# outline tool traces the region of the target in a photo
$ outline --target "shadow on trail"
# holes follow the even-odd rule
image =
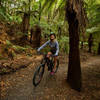
[[[52,88],[56,86],[57,80],[57,75],[49,75],[51,74],[46,72],[44,76],[43,77],[43,78],[38,86],[34,87],[36,86],[33,86],[33,90],[35,90],[41,87],[49,87],[50,88],[51,87]]]
[[[33,91],[32,91],[33,98],[36,98],[36,99],[43,100],[43,98],[46,99],[46,97],[48,96],[48,93],[50,93],[51,92],[52,93],[51,91],[53,90],[53,92],[57,85],[57,75],[54,75],[52,76],[52,75],[50,75],[50,73],[47,72],[44,74],[43,78],[38,86],[37,86],[36,87],[33,85]],[[41,97],[39,98],[39,97]],[[44,95],[44,96],[43,96]],[[40,99],[41,98],[41,99]]]
[[[93,65],[90,65],[84,68],[83,71],[83,76],[84,74],[83,81],[83,92],[87,93],[86,96],[91,96],[91,100],[100,100],[100,66],[95,64],[91,64]]]

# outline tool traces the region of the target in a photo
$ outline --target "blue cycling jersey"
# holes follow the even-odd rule
[[[55,48],[56,50],[54,55],[57,56],[58,56],[59,50],[59,45],[57,40],[53,42],[49,40],[45,43],[39,48],[38,49],[37,51],[39,51],[48,45],[49,45],[50,48]]]

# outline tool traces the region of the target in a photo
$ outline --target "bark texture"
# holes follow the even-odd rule
[[[35,25],[34,28],[31,29],[31,35],[30,42],[33,46],[34,47],[39,47],[40,46],[41,38],[41,28],[37,25]]]
[[[24,34],[22,41],[23,39],[23,41],[27,40],[28,33],[29,27],[30,15],[31,14],[24,13],[22,24],[22,31]]]
[[[80,59],[79,44],[79,34],[80,30],[79,32],[80,28],[81,28],[86,26],[85,21],[85,17],[84,13],[85,14],[83,9],[82,6],[83,4],[81,0],[68,0],[67,2],[66,13],[66,17],[68,21],[69,27],[69,43],[70,47],[69,54],[69,58],[68,71],[67,80],[71,87],[76,90],[79,91],[81,90],[82,85],[81,78],[82,80],[81,74],[81,70]]]

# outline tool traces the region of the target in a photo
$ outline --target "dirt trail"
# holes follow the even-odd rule
[[[38,62],[34,62],[28,67],[24,69],[22,69],[18,71],[17,72],[10,75],[6,75],[1,77],[2,78],[1,85],[2,85],[1,89],[2,97],[0,100],[100,100],[100,57],[96,57],[98,56],[94,57],[90,57],[87,61],[83,62],[82,63],[82,79],[83,87],[82,92],[78,93],[80,92],[75,91],[69,87],[67,83],[66,84],[67,68],[67,62],[66,57],[62,57],[62,61],[60,64],[58,72],[53,76],[50,75],[46,69],[43,79],[39,85],[35,88],[32,83],[32,79],[35,67]]]

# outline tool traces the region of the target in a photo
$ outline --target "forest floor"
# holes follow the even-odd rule
[[[32,81],[34,70],[35,72],[36,65],[38,65],[41,58],[41,56],[37,56],[37,55],[27,58],[29,60],[25,60],[27,61],[31,60],[31,62],[33,58],[33,62],[27,67],[10,74],[1,76],[0,90],[1,94],[1,98],[0,100],[100,100],[100,56],[95,56],[85,53],[87,54],[81,54],[81,58],[82,76],[82,91],[80,92],[78,92],[70,88],[66,81],[68,66],[68,56],[65,56],[63,55],[59,57],[60,59],[60,63],[58,71],[54,76],[51,76],[49,72],[47,70],[47,68],[46,68],[43,79],[42,80],[40,84],[36,87],[33,86]]]

